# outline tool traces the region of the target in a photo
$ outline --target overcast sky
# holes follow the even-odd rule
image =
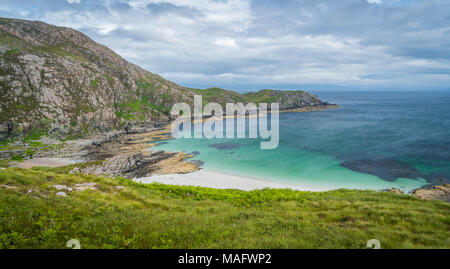
[[[315,90],[326,89],[450,89],[450,0],[279,0],[275,1],[215,0],[161,0],[0,0],[0,16],[39,20],[56,25],[71,27],[85,33],[96,41],[109,47],[128,60],[183,86],[198,87],[216,86],[240,90],[267,88]]]

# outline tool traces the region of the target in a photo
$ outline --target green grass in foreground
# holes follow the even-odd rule
[[[114,179],[80,174],[67,174],[68,168],[39,168],[29,169],[9,168],[0,170],[0,184],[15,188],[0,187],[0,248],[66,248],[66,242],[72,238],[80,240],[82,248],[365,248],[367,241],[373,238],[380,240],[382,248],[450,248],[449,234],[450,214],[450,203],[420,200],[407,195],[370,191],[341,190],[317,193],[272,189],[254,191],[224,190],[196,187],[171,186],[159,184],[143,185],[121,178]],[[96,190],[66,192],[68,197],[55,196],[54,183],[70,186],[84,182],[95,182],[98,186]],[[117,188],[122,185],[125,189]]]

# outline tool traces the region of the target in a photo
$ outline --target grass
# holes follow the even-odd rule
[[[122,103],[118,103],[114,104],[116,110],[116,114],[117,118],[121,118],[127,120],[138,120],[143,121],[147,119],[146,115],[148,110],[150,114],[154,115],[163,114],[168,114],[169,109],[162,105],[158,105],[154,104],[144,95],[140,100],[136,100]]]
[[[218,103],[223,106],[227,103],[233,102],[235,103],[239,102],[246,103],[246,99],[240,94],[236,92],[213,87],[214,88],[202,89],[190,89],[193,93],[198,95],[202,95],[202,105],[205,105],[212,102]]]
[[[5,168],[9,167],[9,163],[13,160],[7,159],[5,160],[0,160],[0,168]]]
[[[30,142],[34,140],[40,140],[43,135],[47,135],[47,132],[41,129],[32,129],[32,130],[28,132],[28,133],[23,139],[24,142]]]
[[[46,144],[42,142],[35,140],[39,140],[44,135],[48,136],[47,132],[40,129],[32,129],[27,135],[22,138],[22,145],[16,145],[12,144],[13,140],[7,139],[0,141],[0,151],[4,151],[17,150],[21,152],[20,154],[10,157],[10,160],[0,160],[0,167],[8,167],[8,163],[11,161],[22,161],[28,158],[32,158],[36,151],[44,151],[57,150],[62,148],[66,146],[65,142],[69,139],[66,139],[60,143],[50,144]]]
[[[221,104],[223,106],[227,103],[233,102],[235,103],[239,102],[246,103],[253,103],[257,104],[264,103],[270,103],[279,102],[280,97],[280,93],[278,93],[273,90],[267,89],[261,90],[257,92],[250,92],[242,94],[232,91],[214,87],[213,88],[203,89],[199,89],[189,88],[195,94],[202,95],[202,101],[205,106],[207,103],[214,102]],[[306,93],[303,91],[283,91],[283,94],[291,92],[300,93]]]
[[[420,200],[408,195],[370,191],[340,190],[316,193],[274,189],[267,189],[254,191],[224,190],[196,187],[173,186],[160,184],[139,184],[123,178],[108,178],[90,175],[68,173],[73,166],[58,168],[39,168],[27,169],[11,168],[0,170],[0,184],[15,188],[0,187],[0,248],[64,248],[67,241],[72,238],[80,240],[82,248],[364,248],[368,240],[374,238],[380,240],[382,248],[449,248],[450,203]],[[55,184],[73,185],[84,182],[96,182],[97,190],[67,192],[67,197],[56,196]]]
[[[18,49],[12,49],[8,50],[4,53],[7,55],[9,55],[14,54],[18,52]]]
[[[92,87],[96,89],[97,89],[99,85],[99,81],[94,79],[93,81],[92,79],[90,83],[91,87]]]

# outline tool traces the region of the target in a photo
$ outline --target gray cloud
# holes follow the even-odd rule
[[[164,15],[171,14],[179,16],[193,17],[201,15],[201,12],[194,8],[188,7],[189,6],[176,5],[166,2],[159,2],[155,3],[150,3],[145,6],[145,8],[149,10],[152,13],[156,15]]]
[[[40,20],[81,30],[97,41],[110,47],[129,60],[185,86],[217,86],[247,89],[259,86],[284,88],[305,85],[337,85],[356,88],[448,88],[450,80],[450,2],[435,0],[395,0],[370,3],[366,0],[324,1],[310,0],[260,0],[248,1],[234,0],[222,1],[200,0],[192,1],[170,0],[165,1],[147,0],[107,0],[83,1],[79,4],[69,4],[65,1],[7,1],[0,8],[0,15]]]

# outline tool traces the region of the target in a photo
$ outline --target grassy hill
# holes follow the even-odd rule
[[[37,167],[32,169],[9,168],[0,170],[0,248],[66,248],[66,242],[71,239],[79,239],[82,248],[365,248],[368,240],[374,238],[380,240],[382,248],[449,248],[450,203],[421,200],[408,195],[370,191],[342,190],[315,193],[288,190],[268,189],[254,191],[222,190],[198,187],[171,186],[159,184],[143,185],[121,178],[109,178],[80,174],[68,174],[73,166],[58,168]],[[92,189],[80,191],[74,189],[82,183],[95,183]],[[59,190],[53,185],[63,185],[72,190]],[[59,191],[64,191],[67,196],[55,195]]]

